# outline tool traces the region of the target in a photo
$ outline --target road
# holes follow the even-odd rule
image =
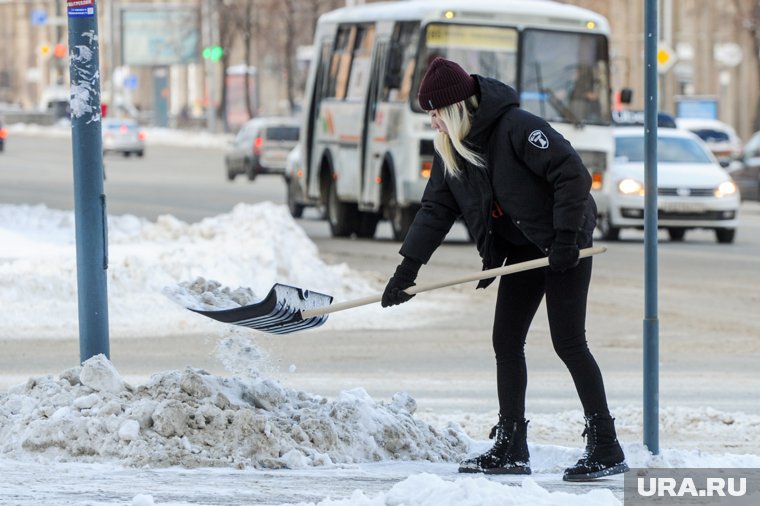
[[[663,235],[658,247],[660,362],[660,401],[662,406],[711,407],[726,411],[760,414],[758,359],[760,348],[760,290],[760,204],[744,203],[735,244],[717,245],[712,232],[690,231],[682,243],[671,243]],[[462,313],[442,314],[438,324],[408,332],[381,330],[362,332],[305,333],[263,341],[273,358],[280,364],[299,364],[297,375],[287,375],[290,386],[330,395],[362,384],[374,396],[385,399],[398,390],[409,391],[430,412],[486,412],[494,409],[493,361],[490,346],[490,327],[495,291],[457,287],[449,290],[462,296]],[[277,176],[261,176],[251,183],[241,178],[231,183],[225,179],[221,148],[184,148],[149,144],[144,159],[107,156],[105,190],[110,214],[133,214],[152,219],[167,213],[189,222],[229,211],[237,202],[285,201],[285,183]],[[590,343],[604,373],[612,406],[641,405],[642,325],[644,310],[644,285],[643,234],[624,230],[619,241],[606,244],[610,251],[596,259],[590,299],[588,329]],[[71,148],[69,139],[17,134],[0,160],[0,203],[41,204],[67,210],[73,207]],[[331,239],[326,223],[309,210],[299,221],[328,262],[344,262],[355,269],[369,272],[380,280],[391,274],[398,261],[398,244],[390,239],[390,228],[382,222],[376,240]],[[528,412],[546,413],[579,408],[566,372],[550,347],[545,316],[540,310],[531,333],[527,350],[531,379],[528,395]],[[121,357],[128,375],[150,374],[158,362],[170,367],[184,367],[190,358],[172,353],[176,345],[194,354],[192,364],[214,371],[217,367],[209,358],[211,345],[202,335],[169,338],[148,362],[133,343],[112,342],[112,355]],[[462,230],[457,227],[420,275],[420,282],[461,275],[481,268],[477,254]],[[77,343],[36,343],[41,367],[48,366]],[[3,343],[13,353],[25,353],[18,343]],[[14,368],[12,358],[0,366]],[[389,374],[396,380],[389,388]]]

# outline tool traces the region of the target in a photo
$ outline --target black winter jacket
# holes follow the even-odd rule
[[[591,177],[574,148],[543,119],[520,108],[516,90],[499,81],[474,74],[479,87],[479,106],[474,116],[471,131],[464,141],[486,160],[486,168],[474,166],[459,158],[462,173],[459,177],[445,176],[441,159],[436,152],[431,175],[422,198],[422,205],[413,222],[400,251],[403,256],[419,263],[425,264],[443,240],[457,218],[462,217],[482,257],[484,270],[503,265],[507,253],[495,245],[491,212],[496,202],[519,230],[547,256],[557,233],[574,239],[580,248],[590,245],[595,224],[596,206],[590,194]]]

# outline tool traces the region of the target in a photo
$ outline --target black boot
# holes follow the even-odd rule
[[[625,462],[624,454],[616,436],[614,425],[614,419],[608,415],[595,415],[586,417],[586,427],[582,435],[586,438],[586,448],[583,456],[574,466],[566,469],[563,476],[564,481],[585,481],[626,472],[629,468]]]
[[[482,455],[463,461],[458,469],[460,473],[474,473],[481,472],[487,474],[531,474],[529,463],[529,452],[527,442],[527,420],[516,421],[503,419],[501,415],[498,424],[492,428],[489,438],[495,440],[493,447]]]

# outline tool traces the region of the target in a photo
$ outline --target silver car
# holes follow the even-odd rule
[[[123,156],[128,157],[133,154],[143,158],[145,151],[145,135],[135,120],[124,118],[107,118],[102,120],[102,146],[104,155],[107,153],[121,153]]]
[[[243,125],[225,154],[225,162],[227,179],[233,181],[238,174],[244,174],[250,180],[254,180],[258,174],[280,174],[284,176],[288,155],[298,142],[299,134],[299,123],[296,118],[282,117],[261,117],[250,120]]]

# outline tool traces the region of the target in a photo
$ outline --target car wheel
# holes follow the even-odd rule
[[[620,228],[613,225],[611,220],[608,215],[603,215],[599,217],[598,226],[601,232],[602,239],[608,241],[618,241],[620,233]]]
[[[253,163],[249,163],[245,165],[245,173],[249,181],[254,181],[256,177],[256,171],[254,166]]]
[[[144,151],[142,150],[136,152],[137,156],[141,158],[144,156]]]
[[[735,236],[735,229],[720,228],[715,230],[716,238],[718,243],[725,244],[729,244],[734,242]]]
[[[305,206],[298,203],[296,199],[296,195],[298,190],[295,185],[297,184],[295,178],[286,179],[287,191],[287,204],[291,215],[295,218],[301,218],[303,214]]]
[[[330,227],[332,236],[337,237],[349,237],[358,227],[359,215],[356,204],[342,202],[337,194],[337,186],[334,181],[331,181],[328,189],[327,210],[328,220]]]
[[[686,229],[678,227],[672,227],[668,229],[668,234],[671,241],[678,242],[683,241],[685,236]]]

